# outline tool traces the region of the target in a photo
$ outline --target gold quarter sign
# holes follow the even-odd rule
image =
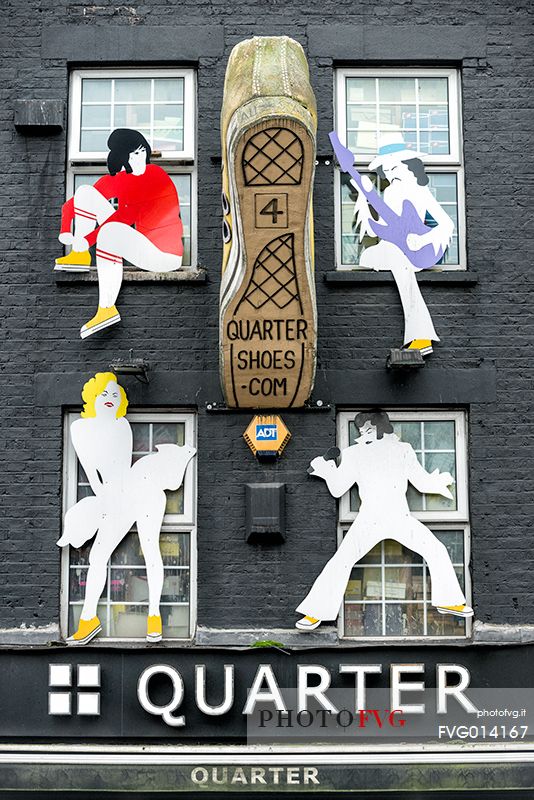
[[[315,288],[314,283],[312,197],[315,157],[316,114],[314,97],[309,83],[307,62],[299,44],[286,37],[257,37],[239,44],[233,51],[228,64],[222,113],[224,249],[220,305],[221,380],[227,406],[246,408],[281,408],[302,406],[311,395],[315,371],[316,341]]]
[[[243,435],[244,438],[254,455],[265,453],[272,453],[279,456],[292,436],[279,415],[271,415],[263,416],[257,415],[252,420]]]

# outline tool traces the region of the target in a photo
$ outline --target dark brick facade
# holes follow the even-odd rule
[[[393,281],[333,285],[323,279],[334,268],[333,166],[318,165],[315,187],[316,259],[319,347],[316,397],[351,405],[367,403],[437,407],[450,404],[468,409],[473,592],[476,617],[482,622],[523,624],[534,621],[532,518],[534,513],[532,400],[534,335],[531,208],[533,196],[532,136],[534,72],[531,4],[525,0],[442,4],[432,0],[257,2],[209,1],[92,5],[45,1],[33,4],[12,3],[3,18],[1,133],[3,178],[0,194],[2,330],[0,474],[0,628],[58,623],[60,585],[58,539],[62,489],[62,411],[76,402],[83,380],[130,350],[150,361],[152,381],[148,387],[127,383],[133,406],[199,407],[198,622],[213,627],[290,627],[298,601],[335,547],[336,505],[325,488],[305,477],[309,460],[335,443],[335,412],[284,414],[293,437],[282,459],[274,466],[257,465],[241,438],[251,413],[206,414],[205,401],[222,399],[218,383],[218,297],[221,247],[219,115],[227,57],[237,41],[255,34],[288,34],[301,42],[307,52],[319,109],[318,154],[328,155],[333,105],[334,63],[459,66],[462,80],[468,268],[479,279],[471,285],[452,285],[445,279],[422,288],[442,340],[428,366],[403,389],[396,388],[384,368],[386,349],[401,342],[402,312]],[[125,283],[119,300],[124,323],[83,342],[78,338],[78,325],[94,313],[96,284],[57,282],[51,268],[61,249],[56,239],[65,188],[66,132],[35,136],[14,129],[15,102],[23,98],[67,101],[69,69],[75,66],[131,66],[135,64],[198,66],[198,259],[209,275],[206,284]],[[287,484],[287,542],[265,549],[244,543],[244,483],[278,480]],[[354,390],[348,399],[345,380]]]

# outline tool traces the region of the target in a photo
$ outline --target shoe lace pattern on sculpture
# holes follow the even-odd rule
[[[257,185],[297,185],[301,184],[304,155],[302,143],[294,132],[286,128],[269,128],[259,132],[248,141],[243,154],[242,160],[244,176],[246,186]]]
[[[302,305],[296,277],[296,270],[294,254],[294,234],[290,233],[274,239],[265,246],[256,259],[250,280],[241,302],[248,302],[256,310],[262,308],[266,303],[271,302],[279,309],[284,309],[293,301],[297,302],[302,313]]]

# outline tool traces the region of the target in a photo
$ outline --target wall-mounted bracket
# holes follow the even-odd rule
[[[396,348],[391,349],[386,359],[386,367],[389,369],[407,369],[420,368],[425,366],[424,358],[419,350],[401,349]]]
[[[124,359],[118,358],[111,361],[109,365],[110,370],[118,376],[126,376],[130,375],[135,377],[138,381],[145,384],[149,383],[148,371],[150,366],[148,360],[141,358],[134,358],[132,349],[128,358]]]

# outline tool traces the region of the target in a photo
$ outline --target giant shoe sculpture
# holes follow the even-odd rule
[[[309,81],[308,65],[302,47],[289,37],[255,37],[238,44],[232,51],[226,73],[221,121],[223,180],[222,198],[224,251],[220,304],[220,354],[223,391],[228,406],[250,408],[299,407],[308,399],[313,387],[316,351],[316,315],[314,273],[312,195],[315,159],[316,103]]]

